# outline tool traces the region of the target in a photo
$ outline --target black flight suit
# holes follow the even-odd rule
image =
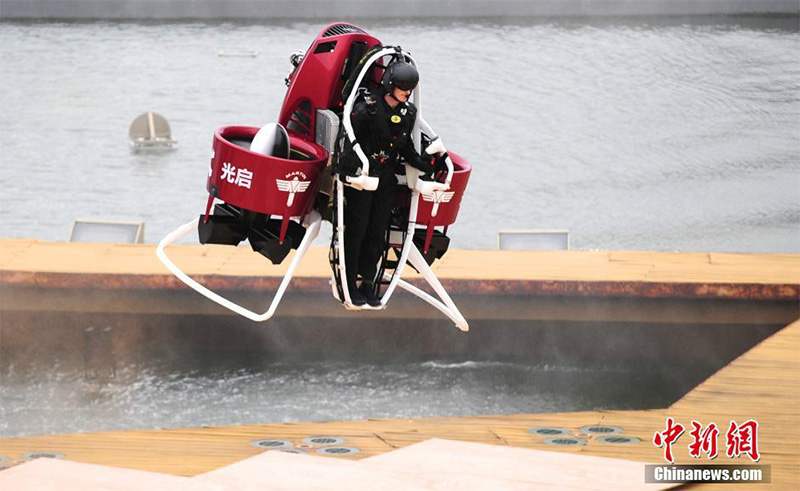
[[[424,161],[414,148],[410,135],[416,119],[416,107],[410,103],[399,103],[393,110],[382,97],[368,94],[354,105],[351,120],[356,138],[370,163],[370,176],[379,177],[379,185],[375,191],[357,190],[348,186],[344,187],[345,207],[344,213],[345,229],[345,254],[348,288],[352,292],[356,285],[356,272],[366,281],[371,282],[376,280],[378,262],[384,252],[386,233],[391,219],[391,210],[395,200],[396,172],[402,169],[398,164],[400,155],[409,164],[429,174],[433,169],[432,164]],[[351,154],[350,164],[356,156]]]

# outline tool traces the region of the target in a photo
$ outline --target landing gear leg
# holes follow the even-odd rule
[[[425,258],[415,245],[411,244],[408,259],[408,260],[419,272],[438,295],[441,299],[437,299],[420,289],[401,279],[398,282],[398,286],[417,296],[437,309],[453,321],[458,329],[465,331],[469,331],[469,325],[425,260]]]
[[[166,254],[165,248],[186,235],[196,230],[199,222],[198,218],[180,227],[162,239],[157,248],[156,252],[159,259],[173,274],[187,285],[202,295],[222,306],[255,322],[261,322],[267,320],[273,316],[292,277],[297,266],[318,234],[321,223],[321,217],[318,212],[314,211],[306,217],[304,225],[307,229],[304,237],[300,244],[292,261],[267,311],[262,314],[255,313],[229,300],[210,290],[189,276],[173,263]]]

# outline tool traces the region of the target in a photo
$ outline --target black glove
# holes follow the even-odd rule
[[[420,159],[416,168],[422,172],[422,175],[420,175],[420,179],[427,181],[433,181],[435,172],[434,158],[429,156],[425,156]]]
[[[447,172],[447,167],[446,158],[447,154],[446,153],[434,156],[433,162],[434,170],[434,174],[438,174],[438,173],[443,171]]]
[[[358,157],[352,149],[351,149],[340,152],[338,156],[337,161],[336,172],[341,176],[354,176],[358,174],[361,167]]]
[[[446,173],[447,171],[446,154],[439,155],[427,156],[422,160],[427,164],[423,170],[425,174],[429,179],[427,180],[432,180],[441,173]]]

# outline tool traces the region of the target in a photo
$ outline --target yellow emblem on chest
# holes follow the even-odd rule
[[[399,123],[403,120],[402,119],[401,117],[397,115],[394,115],[390,117],[392,123]]]

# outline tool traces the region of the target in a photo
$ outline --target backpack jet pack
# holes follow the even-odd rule
[[[306,51],[291,54],[292,71],[286,79],[287,90],[277,122],[262,127],[228,126],[215,131],[206,188],[209,194],[204,214],[163,237],[157,248],[157,256],[176,277],[207,298],[255,322],[265,321],[273,316],[298,265],[317,236],[323,220],[333,223],[330,256],[332,294],[349,310],[367,309],[352,304],[346,279],[343,185],[368,192],[377,188],[377,178],[370,176],[369,161],[357,141],[349,118],[354,104],[367,91],[377,91],[386,66],[398,60],[417,66],[412,56],[398,47],[386,46],[353,24],[337,23],[327,26]],[[411,138],[418,152],[430,155],[439,154],[442,165],[433,180],[423,179],[420,172],[407,164],[398,179],[392,222],[386,232],[386,247],[379,264],[376,291],[383,309],[399,286],[443,312],[460,330],[468,331],[468,324],[429,266],[444,255],[449,247],[448,227],[455,223],[471,171],[471,165],[462,157],[446,150],[442,142],[422,116],[419,85],[409,99],[419,109]],[[214,292],[186,274],[166,255],[166,247],[196,230],[201,244],[237,245],[247,239],[253,250],[280,265],[292,249],[297,250],[266,312],[255,313]],[[334,158],[346,144],[355,152],[362,166],[355,175],[338,176]],[[407,264],[419,272],[435,293],[435,297],[401,278]]]

